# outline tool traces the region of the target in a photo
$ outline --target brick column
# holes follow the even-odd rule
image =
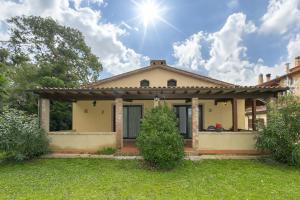
[[[198,98],[192,98],[192,145],[193,149],[197,150],[198,148],[198,140],[199,124],[199,105]]]
[[[252,99],[252,130],[255,131],[257,130],[256,123],[256,99]]]
[[[238,123],[237,108],[237,100],[238,99],[234,98],[232,100],[232,117],[233,127],[233,131],[236,132],[238,131]]]
[[[123,146],[123,99],[121,98],[116,98],[115,101],[115,117],[116,137],[116,142],[117,148],[122,148]]]
[[[41,98],[39,98],[38,107],[39,108],[38,110],[40,127],[46,131],[47,133],[51,130],[49,129],[50,123],[50,103],[49,99]]]

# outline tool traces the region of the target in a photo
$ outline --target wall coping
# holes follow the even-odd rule
[[[257,131],[238,131],[240,132],[226,131],[219,132],[213,131],[201,131],[197,133],[200,135],[242,135],[240,134],[249,135],[256,135],[257,133]]]
[[[51,131],[53,132],[48,132],[48,135],[113,135],[116,133],[114,132],[82,132],[66,131]]]

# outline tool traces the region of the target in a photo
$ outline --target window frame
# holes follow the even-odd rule
[[[146,79],[144,79],[140,81],[140,87],[148,87],[150,86],[150,81]],[[143,83],[147,83],[146,86],[143,85]]]
[[[170,87],[176,87],[177,85],[177,80],[173,79],[169,79],[167,82],[167,86]],[[168,83],[175,83],[175,85],[171,85]]]

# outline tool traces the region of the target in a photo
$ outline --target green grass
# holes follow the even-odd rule
[[[102,155],[112,155],[116,153],[117,149],[115,148],[110,147],[106,147],[106,148],[101,149],[97,151],[97,154]]]
[[[252,160],[207,160],[198,162],[184,161],[181,166],[171,171],[166,172],[158,171],[150,171],[142,168],[139,161],[92,159],[42,159],[23,163],[0,163],[0,199],[148,199],[265,199],[300,199],[300,170],[295,168],[281,165],[275,165],[267,164]]]

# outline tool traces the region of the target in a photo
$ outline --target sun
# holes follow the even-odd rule
[[[162,12],[163,10],[159,4],[152,0],[148,0],[137,3],[139,2],[135,2],[139,20],[141,20],[141,21],[145,28],[147,28],[149,24],[155,24],[155,22],[160,21],[161,21],[162,17],[161,18]]]

